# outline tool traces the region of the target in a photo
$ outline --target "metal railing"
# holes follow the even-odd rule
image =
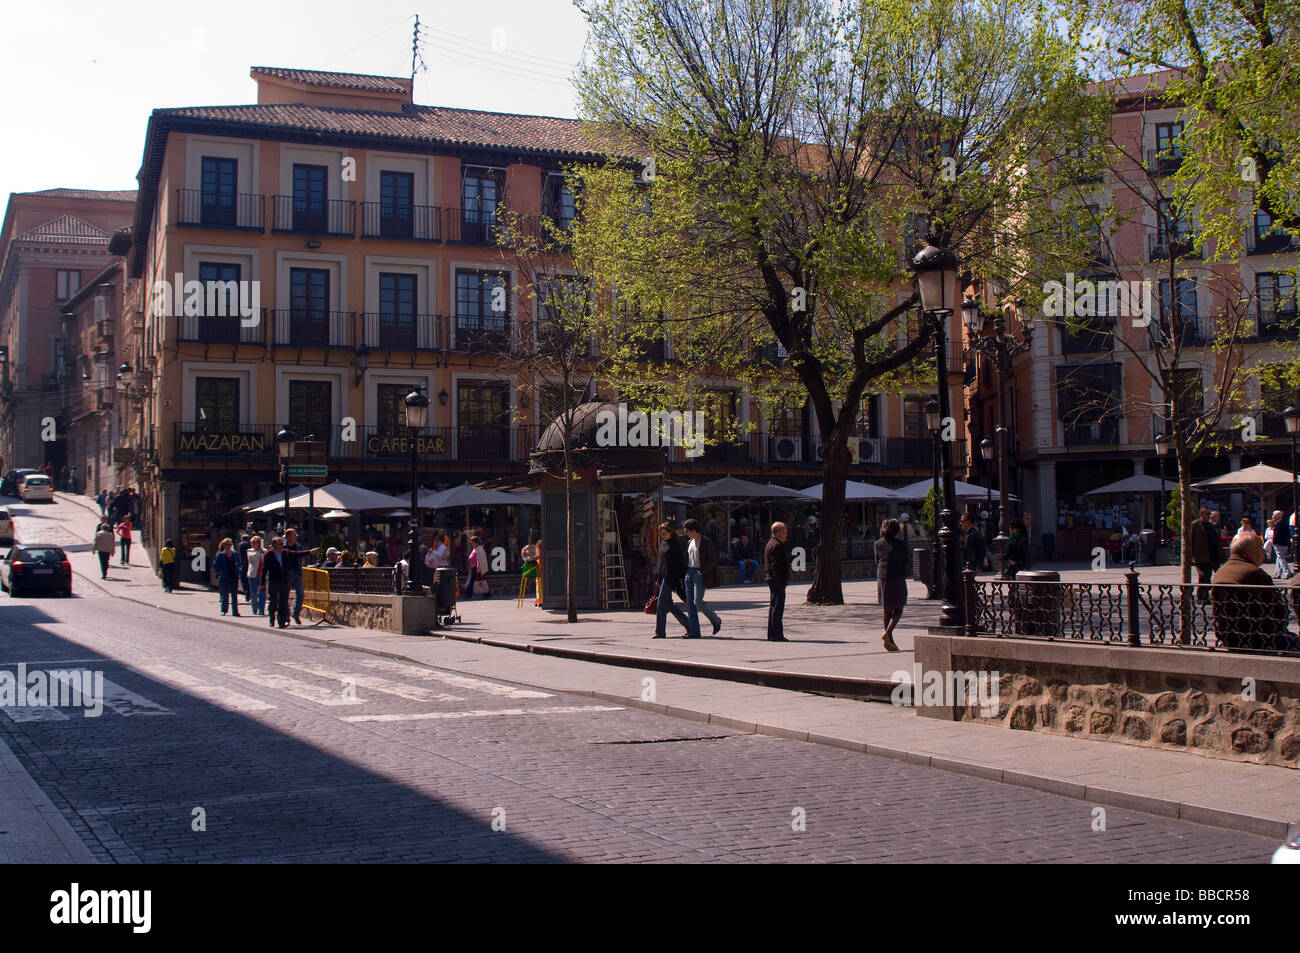
[[[449,350],[466,353],[511,354],[516,353],[516,326],[514,318],[509,316],[499,317],[489,315],[484,317],[456,316],[452,322],[452,336]]]
[[[246,319],[239,315],[182,315],[178,320],[178,341],[187,342],[237,344],[243,343],[264,344],[266,340],[266,329],[268,309],[261,308]]]
[[[1283,231],[1274,230],[1271,226],[1268,231],[1262,231],[1256,227],[1247,229],[1245,239],[1245,250],[1247,255],[1279,254],[1294,252],[1300,249],[1300,238]]]
[[[442,241],[442,208],[435,206],[416,205],[399,208],[376,202],[362,203],[362,237],[420,241]]]
[[[1193,648],[1300,655],[1300,588],[1292,586],[1160,583],[1141,583],[1139,573],[1130,567],[1123,581],[1072,582],[980,579],[969,569],[963,575],[967,636],[1009,637],[1154,647]]]
[[[368,312],[363,315],[363,341],[366,348],[412,351],[444,351],[448,349],[448,318],[442,315],[424,314],[400,316],[389,314]]]
[[[200,189],[178,189],[176,220],[177,225],[260,231],[264,229],[264,197],[259,194],[205,192]]]
[[[1201,256],[1200,248],[1195,245],[1191,235],[1186,233],[1166,234],[1156,232],[1148,235],[1148,260],[1152,262],[1168,260],[1171,256],[1176,259],[1189,258],[1198,260]]]
[[[533,426],[484,426],[468,425],[426,428],[417,435],[417,462],[424,468],[454,462],[491,463],[525,463],[536,445],[537,433]],[[274,438],[284,424],[251,424],[225,429],[199,421],[174,422],[174,456],[179,459],[259,459],[269,463],[276,453]],[[410,435],[406,430],[376,427],[346,427],[334,425],[316,436],[325,442],[327,459],[334,462],[409,463],[411,451]]]
[[[353,347],[351,333],[352,313],[348,312],[310,309],[278,309],[273,312],[273,343],[277,345],[305,347]]]
[[[1174,173],[1179,169],[1184,158],[1184,154],[1180,146],[1171,146],[1164,149],[1151,149],[1146,151],[1146,166],[1149,171],[1158,175],[1166,175]]]
[[[1300,314],[1295,307],[1283,308],[1272,308],[1260,307],[1257,312],[1257,337],[1263,340],[1294,339],[1300,331]]]
[[[473,209],[447,208],[444,212],[444,228],[442,233],[447,242],[487,245],[496,245],[498,240],[498,218],[495,210],[490,211]]]
[[[350,237],[355,234],[355,202],[348,200],[319,200],[293,196],[277,195],[272,197],[273,205],[273,216],[272,231],[329,235]]]

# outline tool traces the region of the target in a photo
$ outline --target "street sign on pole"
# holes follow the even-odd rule
[[[327,466],[323,464],[292,464],[287,467],[289,480],[304,483],[311,483],[315,482],[324,483],[327,478]]]

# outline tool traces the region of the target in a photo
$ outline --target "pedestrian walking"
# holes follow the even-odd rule
[[[1207,601],[1210,597],[1209,585],[1215,568],[1222,564],[1220,537],[1219,529],[1212,521],[1210,509],[1201,507],[1198,520],[1192,525],[1190,533],[1191,560],[1197,570],[1199,584],[1196,596],[1198,601]]]
[[[902,524],[896,519],[886,519],[882,524],[880,537],[873,543],[876,562],[878,604],[883,608],[884,631],[881,640],[888,652],[901,651],[892,638],[892,633],[900,620],[907,602],[907,549],[900,537]]]
[[[213,571],[219,587],[221,615],[226,615],[228,608],[233,616],[239,617],[238,606],[240,569],[238,556],[234,549],[232,538],[227,537],[221,540],[218,553],[213,561]]]
[[[723,623],[717,613],[703,601],[706,589],[718,586],[717,550],[712,540],[702,535],[699,522],[694,519],[689,519],[682,525],[689,541],[687,545],[687,570],[685,578],[686,599],[692,610],[696,613],[695,630],[697,638],[700,632],[698,614],[704,615],[712,624],[712,634],[717,635]]]
[[[122,565],[128,565],[132,538],[132,520],[128,513],[118,525],[116,530],[118,538],[120,542],[120,561]]]
[[[246,600],[251,602],[249,571],[247,557],[247,553],[251,545],[249,533],[241,533],[237,553],[239,566],[240,588]]]
[[[250,601],[254,615],[261,615],[265,614],[266,591],[261,571],[262,562],[266,555],[263,545],[263,538],[259,535],[253,535],[250,540],[250,547],[247,553],[247,574],[250,590]]]
[[[272,538],[271,549],[262,560],[261,572],[267,593],[268,616],[270,627],[276,627],[278,618],[280,628],[288,628],[289,615],[290,557],[283,552],[283,539],[277,536]]]
[[[485,598],[491,598],[490,588],[486,578],[488,570],[487,555],[480,536],[475,535],[470,538],[471,550],[468,557],[468,564],[467,599],[471,599],[476,595],[481,595]]]
[[[769,607],[767,633],[768,641],[788,641],[783,632],[783,616],[786,598],[786,591],[790,576],[790,558],[786,542],[789,530],[784,522],[776,522],[771,525],[771,535],[765,547],[764,554],[765,575],[769,588]]]
[[[686,602],[684,583],[686,571],[686,556],[675,526],[667,521],[659,526],[660,541],[658,562],[656,571],[659,587],[655,605],[656,617],[656,628],[653,638],[666,638],[666,627],[667,615],[670,611],[686,631],[686,637],[699,637],[698,619],[693,606],[689,607],[690,616],[683,613],[673,602],[674,591]]]
[[[1289,539],[1286,530],[1286,523],[1282,511],[1276,509],[1269,518],[1263,540],[1264,553],[1266,558],[1275,561],[1274,578],[1282,579],[1289,578],[1292,574],[1290,567],[1287,562],[1286,556]],[[1283,537],[1280,542],[1279,536]]]
[[[162,586],[165,593],[172,593],[176,587],[178,565],[176,561],[177,556],[173,540],[169,538],[159,555]]]
[[[304,558],[316,552],[319,547],[305,549],[299,546],[296,528],[290,528],[285,531],[283,542],[283,554],[288,567],[288,585],[295,591],[295,599],[292,614],[295,623],[301,625],[300,613],[305,597],[305,588],[303,579],[302,562]]]
[[[96,498],[96,501],[100,509],[101,517],[107,517],[108,494],[105,488],[101,488]]]
[[[102,522],[94,536],[93,547],[99,562],[101,573],[101,579],[106,579],[110,558],[115,546],[115,537],[107,522]]]
[[[1013,579],[1020,570],[1028,568],[1030,558],[1028,537],[1025,525],[1020,519],[1010,521],[1010,534],[1004,556],[1003,579]]]
[[[963,534],[961,545],[961,555],[963,567],[978,571],[983,564],[987,551],[987,545],[983,537],[975,526],[971,516],[968,512],[961,515],[960,523]]]

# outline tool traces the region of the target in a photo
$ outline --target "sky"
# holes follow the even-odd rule
[[[0,124],[8,145],[0,150],[0,195],[51,188],[135,189],[148,117],[154,108],[255,103],[257,90],[248,70],[257,65],[410,76],[413,20],[419,13],[425,71],[416,76],[416,103],[573,117],[577,111],[570,78],[580,58],[586,35],[585,21],[569,0],[478,0],[474,3],[421,0],[222,0],[218,3],[189,0],[132,0],[119,4],[44,0],[7,2],[0,13],[0,32],[7,40],[0,68],[8,93],[0,99]]]

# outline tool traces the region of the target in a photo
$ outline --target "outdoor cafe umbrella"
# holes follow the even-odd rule
[[[282,509],[284,494],[282,489],[280,492],[246,503],[237,508],[246,512],[262,512],[261,508],[274,503],[279,503]],[[306,495],[310,489],[304,485],[300,485],[290,489],[291,496]]]
[[[896,491],[883,487],[863,482],[849,480],[845,482],[844,502],[855,502],[875,500],[895,500],[900,498]],[[824,484],[820,483],[801,491],[809,499],[823,500]]]
[[[1289,471],[1263,464],[1258,464],[1243,470],[1229,472],[1191,484],[1193,488],[1201,490],[1243,490],[1263,499],[1276,493],[1284,487],[1292,485],[1295,476]]]
[[[987,488],[963,481],[954,481],[954,492],[955,502],[960,503],[976,502],[987,498],[990,492]],[[925,499],[933,485],[932,479],[924,479],[894,490],[898,499],[911,501]],[[1013,494],[1008,493],[1008,500],[1019,502],[1019,497]]]
[[[1177,482],[1163,481],[1160,478],[1143,474],[1139,474],[1108,484],[1083,495],[1088,496],[1095,496],[1115,494],[1120,495],[1128,495],[1148,494],[1164,492],[1169,493],[1177,488]]]
[[[310,505],[350,511],[362,511],[391,510],[400,502],[393,497],[359,487],[336,481],[313,491],[301,486],[298,491],[290,494],[289,509],[307,509]],[[260,513],[275,512],[285,508],[282,495],[277,500],[251,510]]]
[[[699,486],[673,487],[670,492],[673,497],[690,502],[707,502],[721,505],[724,509],[726,551],[730,552],[730,516],[735,504],[758,500],[787,499],[807,500],[806,496],[797,490],[772,484],[761,484],[727,476]]]
[[[464,509],[465,527],[469,526],[468,512],[471,507],[540,505],[540,493],[514,493],[477,487],[469,482],[440,491],[423,491],[417,498],[418,505],[422,508],[437,510],[456,509]]]

